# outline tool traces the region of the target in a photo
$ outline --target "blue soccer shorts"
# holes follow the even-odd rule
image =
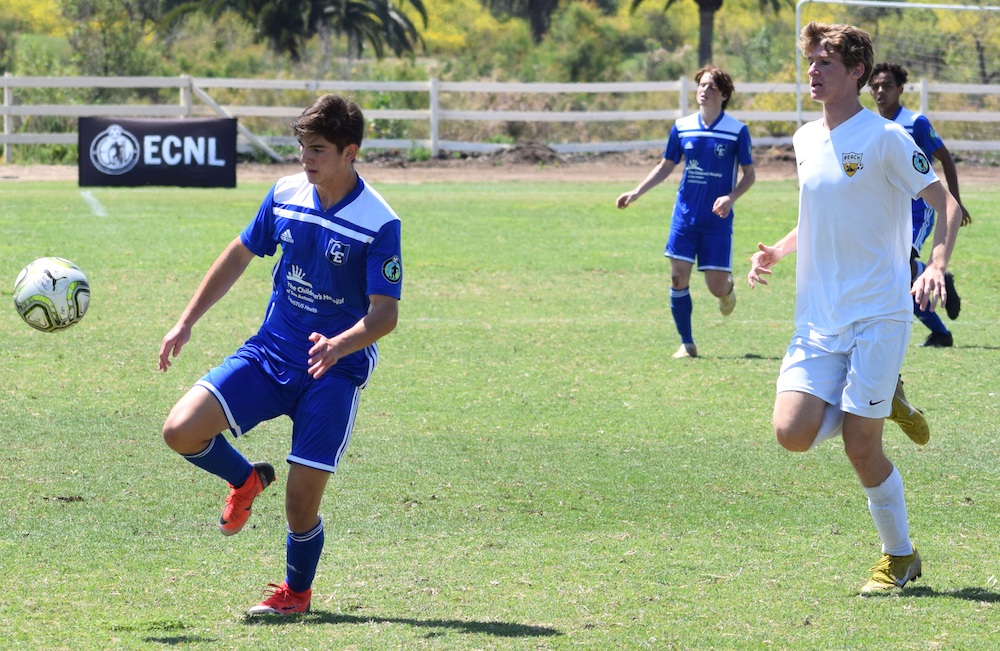
[[[289,416],[293,423],[291,451],[286,461],[334,473],[349,442],[359,403],[362,387],[330,370],[319,379],[314,379],[304,370],[290,367],[269,353],[251,339],[235,353],[209,372],[195,384],[211,392],[220,402],[234,436],[240,436],[262,422],[283,415]]]
[[[914,201],[912,209],[912,230],[913,236],[912,247],[916,257],[920,257],[921,250],[926,240],[933,231],[935,220],[935,210],[922,201]]]
[[[733,233],[728,231],[708,232],[698,232],[687,230],[671,229],[665,251],[665,257],[687,261],[693,264],[697,263],[698,271],[715,270],[731,272],[732,268],[732,251]]]

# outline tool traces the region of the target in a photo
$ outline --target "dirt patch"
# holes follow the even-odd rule
[[[602,182],[621,183],[623,192],[637,185],[662,158],[662,150],[573,154],[561,154],[543,145],[530,143],[479,155],[443,153],[441,158],[424,161],[410,161],[406,151],[374,152],[358,162],[357,169],[366,180],[375,183],[476,182],[505,181],[578,182]],[[793,180],[797,177],[792,147],[756,147],[753,152],[755,171],[759,180]],[[0,183],[12,181],[77,180],[77,166],[43,165],[0,165]],[[238,182],[272,182],[281,177],[300,172],[302,167],[291,161],[286,164],[242,163],[237,168]],[[1000,167],[973,164],[958,163],[960,184],[997,184],[1000,180]]]

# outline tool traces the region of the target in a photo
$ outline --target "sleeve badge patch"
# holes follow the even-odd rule
[[[912,163],[914,168],[921,174],[926,174],[930,171],[931,167],[929,162],[925,155],[919,151],[913,152]]]
[[[387,281],[394,284],[398,284],[401,280],[402,276],[402,268],[400,258],[397,256],[393,256],[384,262],[381,269],[384,278]]]

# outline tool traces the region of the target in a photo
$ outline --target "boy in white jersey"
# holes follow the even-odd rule
[[[303,173],[280,179],[266,197],[255,219],[234,239],[211,267],[175,326],[162,339],[158,367],[165,372],[190,338],[192,327],[234,284],[255,256],[273,256],[280,245],[282,253],[274,268],[272,297],[260,330],[233,355],[203,377],[172,409],[162,429],[166,444],[195,465],[225,480],[231,489],[218,524],[223,535],[236,535],[247,522],[254,498],[276,479],[271,463],[251,463],[230,445],[222,433],[228,429],[237,437],[262,421],[286,414],[293,422],[285,505],[288,530],[286,541],[286,578],[280,585],[270,584],[269,597],[248,611],[250,615],[308,612],[312,585],[324,541],[319,505],[330,474],[334,472],[349,442],[360,396],[377,363],[377,340],[395,329],[402,276],[399,219],[385,201],[357,175],[353,165],[363,138],[364,118],[356,104],[336,95],[320,96],[291,126],[299,141]]]
[[[909,74],[900,64],[881,62],[875,65],[869,84],[871,94],[876,103],[880,115],[903,126],[929,160],[936,159],[941,162],[943,172],[949,190],[962,207],[963,216],[962,227],[972,223],[971,216],[961,203],[956,166],[950,153],[926,117],[900,105],[900,100]],[[919,260],[921,249],[933,229],[935,213],[921,198],[912,201],[912,224],[913,240],[910,255],[911,279],[915,279],[923,271],[924,263]],[[914,315],[931,331],[921,347],[953,347],[953,336],[937,313],[914,304]],[[954,280],[950,272],[945,274],[946,288],[949,298],[946,308],[947,315],[953,320],[959,316],[961,303],[954,286]]]
[[[868,496],[870,512],[882,542],[882,555],[861,593],[890,591],[921,575],[921,558],[910,540],[902,478],[882,450],[883,418],[892,417],[912,439],[925,443],[929,433],[921,415],[904,401],[898,376],[907,348],[912,320],[910,292],[922,306],[947,302],[944,275],[962,216],[959,205],[935,176],[926,157],[901,127],[862,108],[858,97],[872,70],[874,60],[871,38],[852,26],[810,23],[800,33],[799,48],[808,59],[811,98],[823,104],[823,118],[799,128],[794,137],[800,189],[799,225],[772,247],[762,244],[752,258],[748,280],[752,288],[780,259],[796,250],[796,331],[782,364],[772,419],[777,440],[788,450],[802,452],[842,432],[845,451]],[[909,289],[910,199],[918,195],[941,213],[927,267]]]
[[[699,112],[676,120],[671,131],[663,159],[636,188],[619,196],[616,201],[617,207],[622,210],[668,177],[683,157],[685,165],[676,198],[665,255],[671,260],[671,311],[682,344],[673,358],[698,357],[691,327],[692,303],[689,290],[691,272],[696,261],[711,293],[719,299],[719,307],[723,316],[731,315],[737,303],[731,273],[734,203],[754,184],[755,176],[751,154],[751,142],[747,126],[724,112],[734,91],[734,85],[728,74],[716,67],[707,64],[695,74]],[[737,184],[737,169],[742,168],[742,177]]]

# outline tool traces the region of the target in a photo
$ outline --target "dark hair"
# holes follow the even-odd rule
[[[305,134],[319,135],[342,151],[347,145],[354,144],[360,148],[364,134],[364,116],[357,104],[339,95],[328,94],[318,98],[290,125],[293,133],[300,141]]]
[[[906,70],[899,63],[885,62],[880,62],[875,65],[872,72],[872,77],[884,73],[890,73],[893,77],[897,86],[901,87],[907,82],[908,74]]]
[[[872,73],[874,64],[874,52],[871,37],[865,32],[853,26],[840,24],[831,25],[820,23],[814,21],[802,28],[798,44],[801,52],[807,56],[813,50],[822,45],[827,45],[834,51],[839,53],[844,64],[848,69],[856,67],[859,63],[864,65],[864,71],[858,81],[858,93],[866,85]]]
[[[715,66],[709,64],[704,66],[695,73],[694,79],[696,83],[699,83],[701,78],[706,74],[710,74],[716,86],[725,98],[722,104],[722,110],[725,110],[731,97],[735,91],[734,85],[732,79],[726,72]]]

